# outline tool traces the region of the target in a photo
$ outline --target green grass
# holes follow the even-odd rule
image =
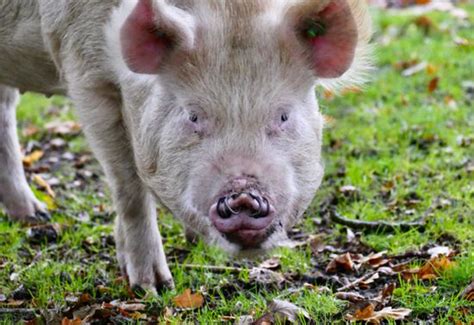
[[[300,228],[309,233],[319,233],[311,218],[318,217],[320,204],[332,196],[338,196],[337,210],[346,217],[373,220],[407,221],[416,220],[432,209],[427,228],[423,233],[415,230],[388,235],[373,233],[362,236],[362,241],[377,250],[386,250],[391,254],[399,254],[446,240],[458,250],[456,265],[435,282],[401,282],[393,297],[396,306],[413,309],[413,315],[425,320],[435,314],[438,323],[449,323],[457,319],[467,323],[474,322],[474,316],[460,313],[460,307],[474,306],[460,299],[459,294],[470,281],[474,272],[474,175],[465,168],[466,161],[474,159],[474,145],[460,146],[458,138],[474,136],[474,109],[461,84],[474,78],[474,48],[455,45],[453,34],[472,40],[472,22],[467,25],[444,13],[429,14],[434,26],[428,35],[413,23],[414,17],[374,12],[376,22],[377,60],[378,69],[369,85],[360,93],[348,93],[332,100],[320,100],[323,113],[336,119],[325,131],[326,178]],[[21,283],[31,290],[34,299],[28,306],[38,308],[65,307],[64,296],[87,292],[95,299],[120,299],[126,295],[125,285],[113,281],[118,275],[113,246],[103,242],[112,232],[111,204],[107,190],[96,181],[89,180],[85,189],[57,190],[59,207],[54,213],[54,221],[64,226],[58,243],[34,246],[27,242],[24,229],[0,216],[0,262],[6,261],[0,269],[0,294],[8,295]],[[174,323],[195,320],[204,324],[220,320],[222,316],[236,316],[254,313],[257,318],[265,313],[266,302],[274,298],[289,300],[306,309],[319,324],[341,321],[345,305],[328,293],[318,293],[308,288],[299,290],[267,288],[249,283],[249,272],[216,274],[200,270],[184,270],[174,261],[171,266],[177,288],[149,301],[160,310],[172,304],[172,298],[187,288],[210,290],[205,306],[197,311],[186,311],[169,318]],[[217,249],[207,247],[203,244],[191,245],[185,241],[180,225],[167,213],[160,213],[161,228],[168,257],[178,250],[186,251],[185,264],[219,265],[231,263],[228,257]],[[20,129],[32,125],[42,127],[51,120],[74,118],[69,101],[56,97],[49,99],[27,93],[22,99],[18,114]],[[279,249],[273,253],[281,258],[282,271],[303,274],[325,267],[315,262],[310,249]],[[437,71],[433,74],[422,72],[410,77],[403,77],[395,64],[414,59],[431,64]],[[355,198],[341,198],[337,191],[343,184],[358,187],[360,195]],[[88,149],[82,137],[74,137],[67,150],[83,154]],[[68,183],[74,178],[68,169],[53,173],[63,182]],[[428,93],[428,83],[436,76],[440,77],[439,87],[432,93]],[[96,287],[99,282],[108,288],[108,292],[98,294]],[[76,221],[85,211],[92,217],[86,222]],[[474,20],[474,6],[469,6],[470,20]],[[18,273],[18,281],[9,280],[11,273]],[[245,286],[245,290],[234,287],[237,282]],[[39,140],[45,134],[40,132],[33,137]],[[451,98],[457,105],[449,105],[446,98]],[[448,203],[436,208],[440,199]],[[24,146],[31,139],[22,136]],[[336,232],[330,240],[340,235]],[[383,188],[390,184],[390,191]]]

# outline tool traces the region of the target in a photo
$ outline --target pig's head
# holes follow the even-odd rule
[[[135,0],[120,29],[121,56],[127,67],[137,79],[146,79],[151,88],[141,106],[141,117],[137,130],[132,130],[137,168],[141,177],[162,204],[169,208],[188,228],[208,241],[234,252],[271,248],[287,238],[286,232],[301,216],[310,203],[324,175],[321,154],[323,119],[319,110],[314,88],[318,81],[351,76],[354,66],[359,66],[369,33],[369,24],[363,1],[329,0],[247,0],[230,1],[212,0],[173,0],[167,1]]]

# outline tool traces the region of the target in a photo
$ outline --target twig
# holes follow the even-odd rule
[[[215,273],[222,273],[229,272],[234,274],[238,274],[243,271],[248,269],[244,268],[235,267],[223,266],[215,266],[205,265],[189,264],[185,264],[173,263],[169,266],[174,267],[181,268],[191,270],[200,270],[207,271]]]
[[[372,272],[368,273],[362,277],[357,279],[354,281],[338,289],[337,292],[339,292],[349,290],[354,288],[359,284],[369,279],[377,273],[378,272]]]
[[[0,319],[2,319],[2,316],[12,316],[18,318],[22,318],[31,319],[36,317],[37,310],[33,309],[21,308],[0,308]]]
[[[419,221],[413,222],[399,222],[393,223],[382,221],[365,221],[345,218],[338,213],[334,211],[330,213],[331,220],[336,223],[349,227],[353,229],[365,231],[377,231],[382,233],[393,232],[399,230],[404,231],[408,231],[414,229],[424,230],[426,223],[425,218],[420,219]]]

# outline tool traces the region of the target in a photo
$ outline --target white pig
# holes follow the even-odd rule
[[[301,216],[310,203],[323,177],[321,154],[323,121],[314,92],[315,84],[330,85],[362,81],[369,65],[370,20],[363,0],[5,0],[0,0],[0,198],[12,219],[36,223],[48,219],[47,211],[30,190],[24,175],[16,131],[15,108],[20,90],[69,95],[75,105],[85,134],[108,179],[117,213],[116,236],[118,262],[132,284],[153,290],[160,285],[172,286],[173,282],[165,257],[157,224],[156,203],[167,208],[185,225],[188,235],[200,237],[233,253],[259,252],[272,248],[287,238],[287,232]]]

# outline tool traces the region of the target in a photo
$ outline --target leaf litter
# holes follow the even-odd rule
[[[275,256],[260,263],[248,262],[237,263],[224,267],[206,266],[203,271],[213,273],[231,272],[230,276],[221,286],[196,292],[188,289],[173,298],[170,306],[156,306],[147,301],[137,300],[130,290],[119,299],[111,299],[109,286],[114,279],[105,279],[104,284],[97,284],[91,293],[72,293],[64,297],[65,306],[56,307],[52,310],[40,310],[24,308],[34,306],[32,291],[20,282],[22,270],[12,268],[11,281],[19,284],[16,289],[7,295],[0,292],[0,311],[17,310],[19,315],[23,313],[30,315],[24,319],[54,319],[63,324],[79,324],[97,321],[117,323],[135,321],[154,322],[208,306],[212,308],[208,298],[215,297],[222,299],[221,294],[225,297],[257,288],[263,290],[285,290],[296,293],[302,290],[330,293],[338,300],[347,302],[344,318],[349,321],[361,321],[376,324],[389,320],[406,320],[412,314],[409,309],[403,308],[391,299],[400,280],[432,282],[438,280],[444,273],[455,265],[454,259],[458,252],[455,248],[442,245],[421,248],[418,252],[409,252],[396,256],[389,256],[386,251],[377,252],[360,241],[360,231],[373,231],[382,225],[392,230],[400,225],[368,224],[359,229],[356,223],[346,225],[344,238],[337,236],[333,229],[324,218],[320,222],[320,234],[292,233],[296,249],[309,248],[312,254],[311,269],[304,274],[282,270],[280,257]],[[46,127],[48,133],[41,142],[31,141],[26,145],[23,161],[28,176],[39,190],[53,199],[63,196],[66,190],[97,186],[97,194],[103,191],[101,185],[96,185],[97,165],[89,153],[72,153],[65,139],[75,138],[82,130],[75,121],[49,123]],[[263,310],[240,310],[249,314],[240,317],[226,316],[237,324],[271,324],[284,322],[293,323],[312,321],[306,306],[300,306],[284,299],[272,299]],[[64,232],[65,225],[54,224],[27,228],[28,249],[39,251],[41,245],[47,244],[53,251]],[[396,69],[405,77],[426,73],[429,77],[426,92],[432,93],[438,90],[440,79],[436,76],[437,69],[431,62],[414,60],[397,63]],[[103,248],[114,246],[105,236],[100,242],[85,240],[82,247],[86,252],[83,262],[92,263],[97,256],[96,246]],[[351,185],[344,185],[338,189],[339,195],[345,199],[357,200],[361,198],[361,190]],[[71,171],[72,179],[66,184],[54,180],[54,171],[65,166]],[[412,22],[429,33],[436,26],[425,16],[420,16]],[[429,10],[446,10],[460,17],[464,16],[463,12],[445,4],[424,8],[423,15]],[[72,220],[89,220],[107,214],[107,206],[96,206],[93,216],[78,216]],[[467,301],[474,301],[474,281],[459,294]],[[36,136],[42,131],[34,126],[30,126],[23,131],[24,136]],[[405,7],[409,1],[379,1],[394,7]],[[390,193],[397,184],[393,180],[384,184],[383,191]],[[469,40],[457,38],[453,41],[460,46],[469,46]],[[472,85],[467,83],[463,86],[467,94],[474,94]],[[459,139],[459,146],[469,146],[469,138]],[[469,172],[474,166],[471,160],[462,167]],[[242,280],[237,276],[243,272],[248,272],[248,280]],[[419,200],[415,198],[405,203],[415,206]],[[0,267],[11,267],[0,257]],[[342,144],[336,140],[332,146],[335,151]],[[30,259],[33,266],[39,258],[37,254]],[[431,1],[423,3],[412,1],[416,5],[423,5]],[[327,98],[332,98],[333,94],[326,93]],[[328,117],[332,124],[336,121]],[[69,256],[77,256],[68,251]],[[100,258],[110,258],[105,255]]]

